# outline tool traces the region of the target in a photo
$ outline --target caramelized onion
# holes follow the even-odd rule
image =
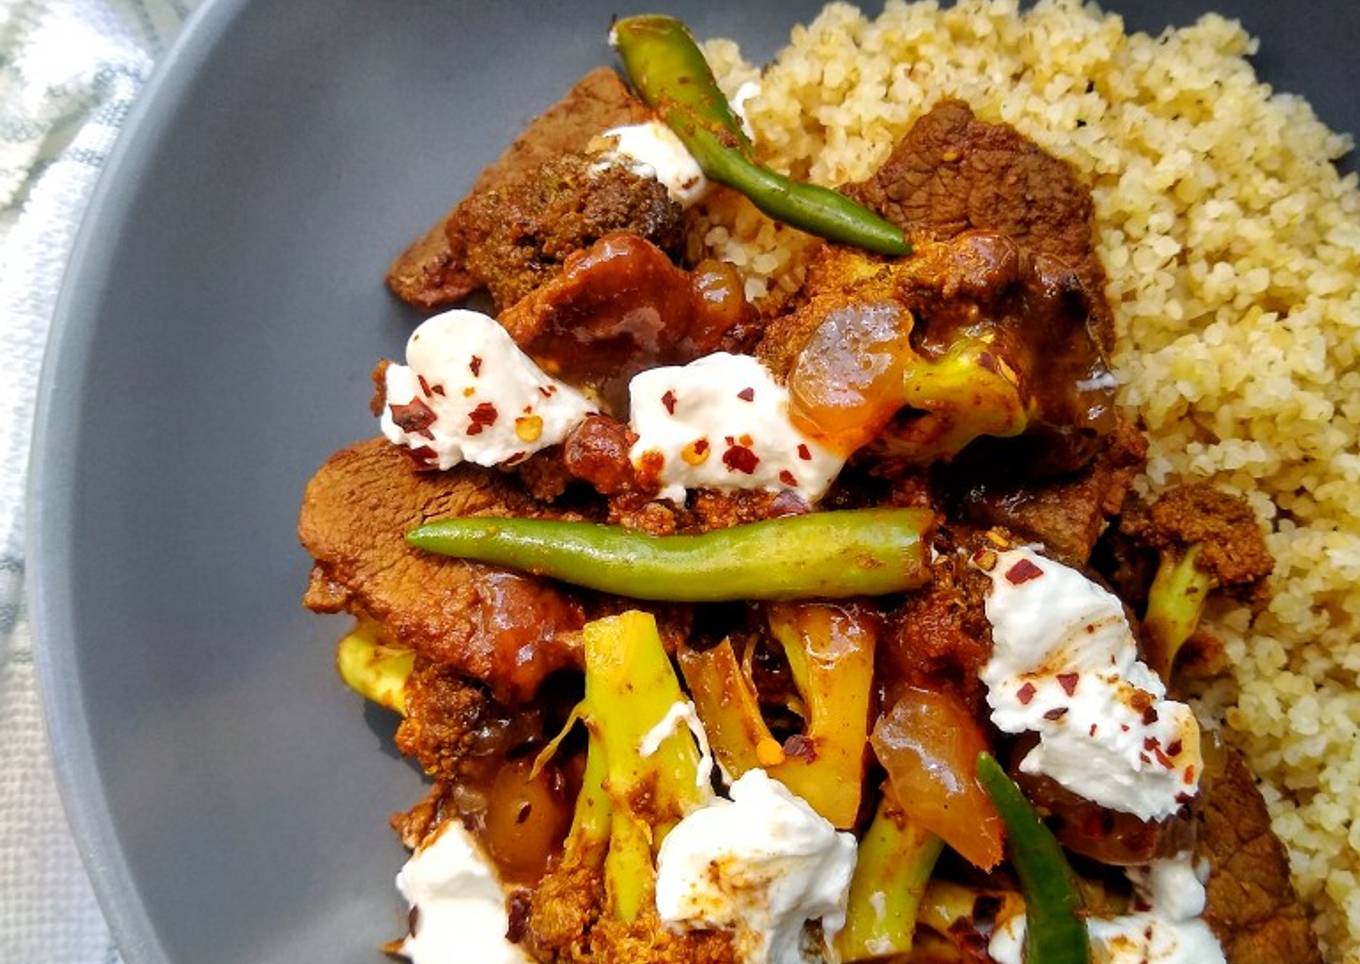
[[[488,791],[482,825],[483,842],[501,873],[508,880],[531,883],[541,878],[551,855],[560,851],[571,817],[561,775],[553,764],[546,765],[536,776],[532,774],[532,756],[507,762],[500,770]]]
[[[992,803],[975,777],[977,756],[988,748],[982,729],[959,700],[949,693],[913,687],[903,688],[896,704],[878,721],[871,738],[874,751],[887,772],[894,795],[909,818],[937,834],[958,853],[980,868],[991,869],[1002,859],[1002,826]]]

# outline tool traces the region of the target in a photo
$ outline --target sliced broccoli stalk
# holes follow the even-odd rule
[[[610,835],[613,808],[609,796],[605,790],[606,767],[603,749],[592,733],[589,738],[586,761],[581,787],[575,803],[572,823],[564,844],[564,864],[568,866],[577,865],[600,866],[605,856]],[[561,738],[553,741],[540,757],[540,762],[552,754]],[[579,720],[574,711],[562,732],[562,736]]]
[[[654,855],[668,831],[687,813],[708,801],[713,791],[699,780],[700,754],[690,733],[681,725],[661,739],[654,753],[644,757],[642,744],[676,703],[685,700],[651,614],[632,611],[586,624],[583,633],[586,675],[584,713],[591,736],[587,762],[587,782],[582,794],[597,794],[591,782],[596,776],[609,806],[609,842],[603,868],[609,904],[614,917],[631,922],[655,889]],[[582,843],[588,843],[600,829],[598,806],[583,815],[578,798]]]
[[[880,803],[875,816],[859,846],[857,863],[850,887],[845,928],[837,936],[837,947],[843,960],[848,962],[881,958],[887,955],[906,954],[911,951],[920,902],[943,846],[941,839],[929,831],[910,823],[895,803],[886,796]]]
[[[853,827],[860,807],[877,632],[873,623],[850,607],[815,603],[784,603],[771,607],[768,624],[787,656],[794,680],[807,709],[805,732],[782,762],[768,768],[769,772],[841,830]]]
[[[770,608],[770,629],[784,650],[805,709],[805,732],[783,747],[774,739],[761,715],[755,687],[742,670],[729,640],[704,651],[685,650],[679,662],[717,759],[733,778],[759,766],[809,803],[816,811],[842,830],[854,826],[861,798],[876,636],[874,625],[849,607],[830,604],[783,603]]]
[[[404,715],[407,711],[405,696],[405,686],[414,666],[415,656],[413,651],[381,644],[371,630],[361,624],[340,640],[337,647],[336,664],[339,674],[346,685],[365,698]]]
[[[706,650],[681,649],[677,659],[699,716],[707,732],[714,756],[728,774],[735,779],[750,770],[783,762],[785,756],[781,745],[772,736],[762,716],[755,690],[742,668],[729,638]]]
[[[1024,899],[1017,891],[981,889],[968,885],[936,878],[929,881],[917,909],[918,923],[944,936],[976,928],[979,901],[986,901],[989,919],[998,924],[1024,912]]]
[[[1214,575],[1197,567],[1196,561],[1203,546],[1195,543],[1182,553],[1170,548],[1163,549],[1157,571],[1149,590],[1148,602],[1143,621],[1144,639],[1149,665],[1165,680],[1169,680],[1172,668],[1181,646],[1195,631],[1201,618],[1207,597],[1220,584]]]

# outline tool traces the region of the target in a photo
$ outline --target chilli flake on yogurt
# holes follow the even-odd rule
[[[385,376],[386,403],[381,418],[381,430],[390,441],[408,447],[427,467],[445,470],[465,461],[484,466],[512,465],[561,440],[595,408],[580,391],[546,374],[515,342],[499,322],[477,311],[455,309],[427,319],[410,335],[406,350],[407,365],[389,364]]]
[[[821,497],[838,474],[845,460],[796,428],[789,416],[788,391],[757,358],[718,352],[680,366],[661,367],[639,373],[630,383],[631,424],[638,437],[629,454],[640,475],[659,484],[661,497],[680,502],[689,488],[748,489],[795,492],[810,504]]]
[[[1202,766],[1199,725],[1187,704],[1167,699],[1164,683],[1138,658],[1136,642],[1119,599],[1077,571],[1025,547],[984,556],[992,585],[984,610],[992,629],[993,653],[981,672],[994,725],[1006,733],[1035,732],[1040,740],[1018,765],[1023,773],[1047,775],[1072,792],[1108,808],[1133,814],[1143,820],[1160,820],[1174,815],[1197,794]]]

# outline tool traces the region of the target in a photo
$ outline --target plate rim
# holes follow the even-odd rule
[[[138,94],[107,161],[92,190],[64,270],[44,350],[35,403],[25,491],[25,591],[36,679],[48,751],[63,812],[113,941],[126,964],[172,964],[138,890],[113,823],[90,732],[76,660],[80,645],[70,621],[71,572],[73,488],[80,464],[72,433],[57,433],[52,426],[79,409],[102,293],[107,290],[115,240],[132,212],[139,175],[165,133],[165,121],[250,0],[203,0],[185,21]]]

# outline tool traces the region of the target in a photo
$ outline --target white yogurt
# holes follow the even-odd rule
[[[687,815],[667,836],[659,852],[655,905],[662,920],[683,929],[723,928],[732,930],[739,960],[751,964],[801,964],[832,956],[829,946],[808,954],[804,946],[805,922],[820,919],[827,945],[844,925],[848,890],[857,857],[855,837],[838,831],[803,800],[759,769],[746,772],[731,787],[729,800],[719,798]]]
[[[413,916],[413,932],[403,941],[399,952],[415,964],[459,964],[472,960],[484,964],[520,964],[532,959],[506,938],[508,919],[504,897],[494,873],[461,823],[455,819],[447,821],[432,840],[425,843],[414,853],[397,876],[396,886],[415,912]]]
[[[1198,724],[1187,704],[1165,699],[1164,683],[1138,658],[1136,644],[1119,599],[1075,570],[1044,557],[1027,547],[997,554],[986,610],[994,641],[993,655],[981,673],[995,725],[1006,733],[1038,732],[1040,742],[1020,763],[1021,772],[1047,775],[1074,793],[1109,808],[1154,821],[1173,815],[1197,793],[1202,764]]]
[[[533,360],[520,350],[500,323],[477,311],[455,309],[428,319],[412,333],[406,347],[407,365],[390,364],[386,373],[386,403],[381,418],[381,430],[390,441],[410,448],[430,467],[445,470],[467,460],[482,466],[511,465],[546,447],[558,443],[595,408],[579,391],[543,372]]]
[[[700,167],[672,129],[660,121],[653,119],[643,123],[607,129],[602,136],[614,142],[612,149],[603,155],[599,164],[620,164],[640,177],[656,179],[665,187],[672,200],[687,208],[701,199],[707,191],[708,183]]]
[[[673,734],[681,723],[687,726],[699,749],[700,759],[696,768],[696,787],[708,792],[711,788],[711,778],[715,764],[705,730],[692,701],[680,700],[672,704],[663,718],[644,735],[638,747],[639,756],[645,759],[655,754],[665,740]]]
[[[684,365],[657,368],[637,374],[630,383],[631,425],[638,438],[629,455],[642,476],[655,475],[662,487],[660,496],[680,503],[689,488],[785,490],[796,492],[811,504],[821,497],[839,472],[845,460],[798,430],[789,418],[788,392],[755,357],[717,352]]]
[[[1138,898],[1150,908],[1111,919],[1091,919],[1086,922],[1095,964],[1226,964],[1223,951],[1206,923],[1200,918],[1205,904],[1203,877],[1188,854],[1177,858],[1156,861],[1146,867],[1128,869]],[[997,964],[1022,964],[1026,920],[1023,914],[1002,922],[990,941],[988,951]]]
[[[761,92],[761,85],[759,81],[753,80],[748,80],[739,85],[730,102],[733,111],[740,121],[743,130],[749,139],[755,141],[755,133],[747,115],[746,108],[747,103]]]

